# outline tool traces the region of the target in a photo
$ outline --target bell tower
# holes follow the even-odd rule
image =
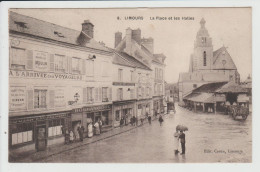
[[[206,22],[203,17],[200,22],[201,27],[197,33],[196,39],[194,44],[193,63],[193,71],[201,70],[202,71],[207,71],[212,69],[213,60],[212,62],[213,56],[213,51],[212,40],[208,33],[208,31],[205,27],[205,24]]]

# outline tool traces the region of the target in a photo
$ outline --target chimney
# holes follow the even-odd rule
[[[132,32],[131,28],[128,27],[126,30],[126,45],[125,52],[129,54],[130,55],[131,55],[132,43]]]
[[[141,31],[138,27],[138,29],[132,31],[132,39],[136,41],[140,46],[141,42]]]
[[[120,32],[116,32],[115,35],[115,45],[114,47],[115,49],[122,40],[122,33]]]
[[[84,23],[82,23],[82,32],[86,34],[91,38],[95,37],[94,36],[94,25],[88,20],[84,20]]]
[[[148,50],[152,55],[154,52],[154,42],[153,38],[149,37],[150,38],[145,38],[141,39],[141,43],[147,50],[148,48]]]

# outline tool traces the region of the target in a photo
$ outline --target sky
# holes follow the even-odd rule
[[[174,83],[178,82],[179,73],[184,72],[188,72],[190,56],[193,52],[195,38],[200,26],[200,21],[202,17],[206,20],[206,27],[212,40],[214,51],[224,45],[227,49],[237,67],[239,73],[242,81],[246,79],[248,75],[252,76],[252,21],[251,8],[127,8],[119,9],[10,9],[12,11],[46,21],[59,25],[80,31],[83,20],[90,20],[94,25],[94,40],[104,42],[106,46],[114,48],[114,35],[117,31],[122,32],[124,38],[127,27],[134,29],[140,28],[142,33],[142,37],[152,37],[154,40],[154,53],[162,53],[166,56],[165,79],[167,83]],[[142,20],[132,20],[126,19],[130,16],[136,18],[142,18]],[[183,20],[182,17],[185,17],[194,20]],[[180,20],[173,19],[179,17]]]

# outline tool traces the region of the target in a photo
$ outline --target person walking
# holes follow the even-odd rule
[[[74,140],[74,134],[72,130],[70,132],[70,142],[71,144]]]
[[[93,125],[91,121],[88,125],[88,136],[90,139],[93,135]]]
[[[120,128],[123,127],[124,121],[123,116],[120,121]]]
[[[99,122],[97,120],[96,123],[94,125],[94,129],[95,133],[94,131],[95,135],[100,135],[100,133]]]
[[[161,127],[162,125],[163,120],[164,121],[162,117],[162,115],[160,115],[159,118],[159,120],[158,120],[160,124]]]
[[[137,127],[138,125],[138,118],[136,116],[135,121]]]
[[[148,119],[149,125],[151,125],[151,116],[149,114]]]
[[[144,118],[142,116],[140,120],[141,121],[141,125],[143,125]]]
[[[78,131],[80,139],[80,141],[83,141],[83,138],[84,128],[81,124],[80,122],[79,124]]]
[[[179,145],[179,135],[180,135],[177,129],[176,132],[174,134],[174,147],[175,155],[179,153],[179,149],[178,151]]]
[[[136,123],[136,118],[137,117],[133,116],[133,123],[134,127]]]
[[[181,129],[179,137],[181,144],[182,151],[181,155],[184,154],[185,154],[185,144],[186,140],[185,139],[185,135],[183,131]]]
[[[70,134],[68,129],[66,129],[65,132],[65,144],[69,144],[70,140]]]

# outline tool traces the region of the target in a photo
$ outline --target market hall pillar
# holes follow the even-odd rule
[[[196,112],[196,102],[194,102],[194,112]]]

